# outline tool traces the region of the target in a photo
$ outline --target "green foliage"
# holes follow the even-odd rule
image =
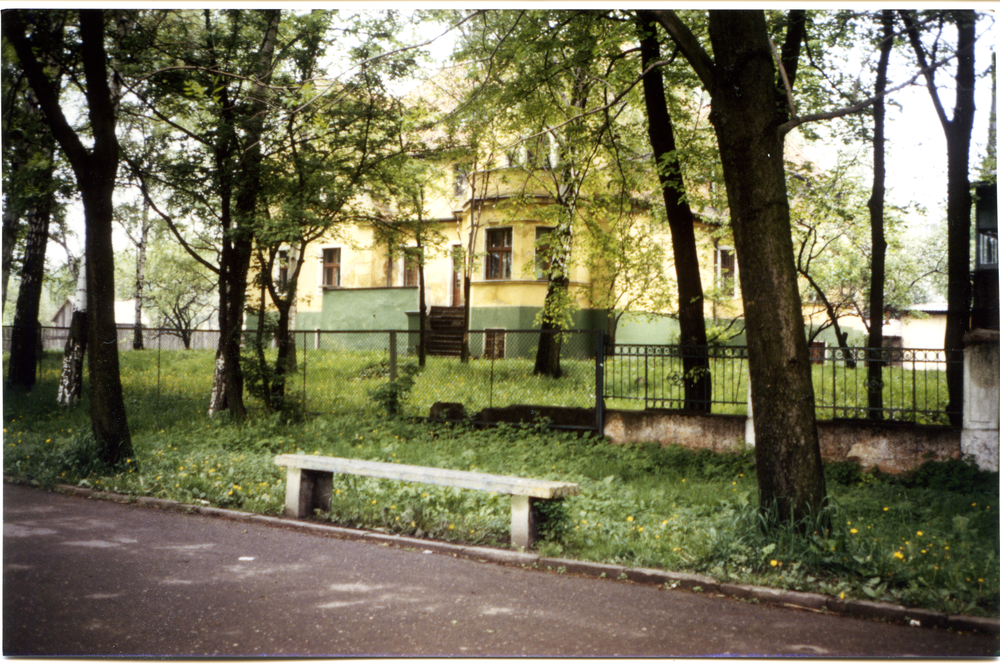
[[[824,474],[827,483],[835,483],[845,486],[852,486],[861,484],[871,477],[865,473],[861,465],[856,461],[824,462]]]
[[[982,470],[970,459],[955,458],[944,461],[929,460],[917,468],[898,477],[895,482],[907,488],[923,488],[945,492],[988,493],[998,487],[998,473]]]
[[[399,369],[397,378],[381,385],[368,393],[372,400],[385,410],[386,414],[392,417],[401,415],[405,403],[415,384],[415,377],[420,368],[414,364],[405,364]]]

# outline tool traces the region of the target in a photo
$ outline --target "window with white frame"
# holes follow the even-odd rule
[[[512,227],[493,229],[486,229],[486,280],[511,279],[512,269]]]

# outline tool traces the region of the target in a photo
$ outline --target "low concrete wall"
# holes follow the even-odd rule
[[[867,470],[877,465],[883,472],[898,473],[915,468],[928,459],[941,460],[959,457],[961,453],[961,432],[960,428],[855,420],[851,421],[819,421],[817,425],[822,458],[826,461],[857,461]],[[718,452],[743,448],[745,444],[746,416],[705,415],[663,410],[629,411],[612,410],[605,413],[604,435],[614,444],[654,442],[664,445],[675,444],[694,449],[706,448]]]
[[[961,456],[961,428],[952,427],[858,420],[817,421],[821,455],[824,461],[857,461],[867,470],[877,465],[881,471],[894,474],[914,469],[927,460],[943,461]]]
[[[616,444],[656,442],[665,445],[675,444],[692,449],[706,448],[718,452],[743,448],[747,416],[734,415],[703,415],[667,410],[650,409],[644,411],[610,410],[605,412],[603,434]]]

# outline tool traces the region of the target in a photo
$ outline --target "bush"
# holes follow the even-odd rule
[[[951,459],[944,461],[928,460],[916,469],[898,476],[896,482],[908,488],[922,488],[948,492],[983,493],[995,491],[998,486],[998,473],[981,470],[971,458],[966,459]]]

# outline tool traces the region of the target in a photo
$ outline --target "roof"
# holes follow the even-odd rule
[[[908,311],[914,311],[928,313],[947,313],[948,309],[948,304],[945,302],[938,302],[936,303],[924,303],[911,305],[905,309]]]

